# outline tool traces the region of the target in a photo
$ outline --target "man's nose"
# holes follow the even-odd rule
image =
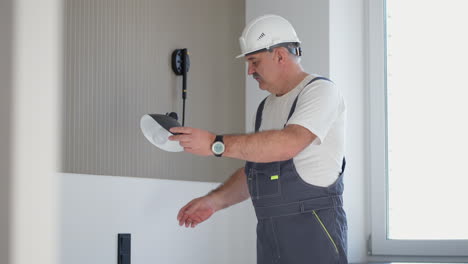
[[[255,73],[255,71],[254,67],[253,67],[249,65],[248,68],[248,75],[253,75],[251,74]]]

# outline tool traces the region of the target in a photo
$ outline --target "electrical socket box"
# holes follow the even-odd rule
[[[118,264],[131,264],[131,234],[127,233],[125,234],[118,234]]]

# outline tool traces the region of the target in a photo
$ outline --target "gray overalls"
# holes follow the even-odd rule
[[[257,226],[257,264],[264,264],[276,263],[281,264],[316,264],[348,263],[346,254],[347,248],[347,224],[345,212],[342,207],[343,179],[343,174],[345,167],[345,162],[343,158],[342,170],[336,182],[328,187],[320,187],[306,183],[298,174],[292,159],[286,161],[263,163],[247,162],[245,168],[249,190],[258,221]],[[265,100],[263,100],[257,111],[255,126],[255,131],[259,132]],[[288,119],[293,115],[299,95],[298,94],[291,108]],[[322,77],[317,77],[307,84],[319,79],[329,80]]]

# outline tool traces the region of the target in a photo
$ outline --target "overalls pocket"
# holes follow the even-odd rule
[[[331,219],[322,212],[317,212],[320,222],[312,212],[308,212],[304,213],[271,218],[273,222],[273,229],[272,234],[273,238],[270,244],[278,243],[278,254],[282,263],[306,264],[307,263],[332,264],[342,264],[347,263],[344,254],[342,257],[339,243],[334,245],[335,239],[331,239],[333,228],[330,224]],[[327,231],[331,235],[327,236]]]
[[[281,195],[281,187],[280,162],[273,162],[271,163],[256,163],[251,169],[248,176],[249,184],[252,184],[249,186],[251,193],[252,199],[259,199],[273,197]]]
[[[335,240],[332,236],[329,229],[326,227],[327,221],[318,215],[317,211],[313,210],[315,211],[312,211],[313,216],[315,219],[318,226],[319,224],[319,228],[323,231],[324,238],[323,236],[324,241],[328,241],[330,244],[333,250],[337,255],[339,254],[339,250]]]

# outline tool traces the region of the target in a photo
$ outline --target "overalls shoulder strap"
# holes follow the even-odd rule
[[[255,122],[255,132],[258,132],[260,128],[262,120],[262,116],[265,102],[267,98],[266,96],[259,105],[257,110]],[[289,120],[293,113],[294,113],[299,95],[298,93],[298,95],[295,99],[289,113],[287,120]],[[316,77],[313,79],[304,86],[307,86],[315,81],[320,80],[326,80],[332,82],[330,79],[323,77]]]
[[[294,113],[296,106],[300,93],[299,93],[295,99],[289,113],[287,120],[289,120],[293,113]],[[306,84],[305,86],[307,86],[317,80],[326,80],[332,82],[330,79],[323,77],[316,77]]]
[[[296,106],[300,93],[299,93],[295,99],[289,113],[287,121],[288,120],[289,120],[293,114],[295,110]],[[313,79],[308,83],[307,82],[306,86],[317,80],[326,80],[332,82],[330,79],[323,77],[317,77]],[[345,157],[343,157],[342,164],[342,169],[340,174],[343,174],[345,170],[346,165],[346,161]],[[263,106],[265,99],[262,103],[262,109],[263,111]],[[261,115],[259,116],[260,120],[261,120]],[[257,117],[258,119],[258,114]],[[256,122],[257,124],[257,119]]]
[[[258,132],[261,125],[263,109],[264,109],[264,105],[267,98],[268,97],[265,97],[258,107],[256,115],[255,124],[255,132]]]

